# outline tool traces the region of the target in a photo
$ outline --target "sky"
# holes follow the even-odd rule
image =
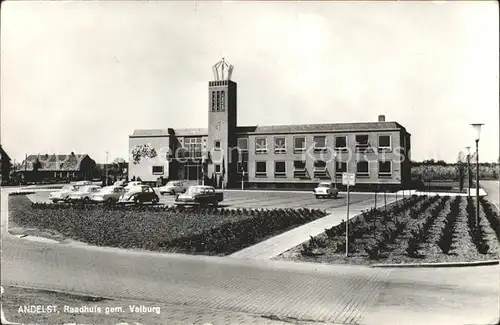
[[[474,135],[469,123],[484,122],[480,143],[481,161],[497,161],[499,157],[499,15],[497,1],[357,2],[256,2],[244,1],[156,2],[112,1],[108,2],[17,1],[1,3],[1,99],[0,142],[11,158],[21,161],[27,153],[86,153],[99,162],[116,158],[128,156],[128,137],[135,129],[206,128],[208,123],[208,81],[213,79],[211,67],[223,57],[234,66],[232,79],[238,83],[238,125],[261,125],[360,122],[377,121],[378,114],[385,114],[386,120],[401,123],[412,135],[412,160],[437,159],[453,162],[464,147],[474,145]]]

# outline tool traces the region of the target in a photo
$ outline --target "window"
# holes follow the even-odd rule
[[[248,149],[248,138],[238,138],[237,142],[238,146],[239,149],[243,151],[247,151]]]
[[[314,152],[321,152],[326,151],[326,136],[316,136],[313,138],[314,146]]]
[[[379,168],[378,175],[380,178],[387,177],[391,177],[392,175],[392,170],[391,161],[379,161]]]
[[[342,174],[346,172],[347,172],[347,163],[345,162],[336,162],[336,176],[338,177],[342,177]]]
[[[356,176],[363,177],[369,177],[369,165],[367,161],[358,161],[357,163],[357,167]]]
[[[216,94],[216,111],[219,112],[220,110],[220,91],[217,91]]]
[[[356,150],[359,151],[364,151],[369,147],[368,136],[369,135],[356,135]]]
[[[274,176],[276,178],[285,178],[286,176],[286,163],[283,161],[275,161],[275,165]]]
[[[267,177],[267,166],[265,161],[257,161],[256,164],[256,177]]]
[[[282,154],[286,153],[286,138],[284,137],[275,137],[274,140],[274,150],[275,154]]]
[[[202,143],[201,138],[185,138],[184,143],[184,147],[187,151],[187,156],[191,158],[201,158],[202,156]]]
[[[256,138],[256,146],[255,150],[256,154],[266,154],[267,152],[267,138]]]
[[[389,135],[379,135],[378,138],[378,147],[379,151],[386,151],[391,149],[391,136]]]
[[[306,162],[305,161],[297,160],[295,161],[294,162],[294,178],[307,178]]]
[[[214,149],[216,150],[220,150],[221,148],[221,141],[219,140],[215,140],[214,143]]]
[[[225,90],[221,91],[221,111],[225,111],[225,91],[223,91]]]
[[[152,174],[155,175],[163,175],[164,171],[164,167],[162,166],[152,166]]]
[[[306,141],[305,137],[295,137],[294,140],[294,153],[301,153],[305,152],[306,148]]]
[[[212,107],[212,112],[215,112],[216,110],[216,92],[214,91],[212,91],[212,99],[211,103]]]
[[[221,165],[219,164],[215,164],[215,173],[221,173]]]
[[[347,137],[345,136],[336,136],[335,139],[335,150],[338,151],[346,151],[347,149]]]
[[[315,160],[313,170],[314,178],[328,178],[328,174],[326,164],[326,162],[322,160]]]

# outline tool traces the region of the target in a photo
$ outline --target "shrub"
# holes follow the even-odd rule
[[[187,209],[163,206],[124,206],[78,205],[60,205],[35,203],[25,206],[12,215],[14,222],[20,225],[54,230],[74,239],[101,246],[111,246],[127,248],[140,248],[152,250],[178,250],[186,252],[201,252],[221,254],[228,254],[248,246],[266,237],[276,234],[326,215],[324,211],[304,209],[245,210],[221,208],[197,208]],[[29,200],[25,197],[12,197],[18,199]],[[14,202],[13,208],[20,205]]]

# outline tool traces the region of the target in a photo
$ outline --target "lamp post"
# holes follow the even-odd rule
[[[470,146],[465,147],[467,150],[467,171],[468,189],[468,199],[470,199],[471,180],[470,169]]]
[[[479,159],[478,144],[479,144],[481,128],[484,124],[480,123],[473,123],[475,124],[471,124],[471,125],[474,129],[476,133],[475,141],[476,145],[476,223],[477,231],[479,228],[479,176]]]
[[[107,151],[106,150],[106,154],[105,171],[105,185],[108,186],[108,156],[109,152]]]
[[[333,151],[334,165],[334,185],[336,189],[337,187],[337,153],[334,149]]]

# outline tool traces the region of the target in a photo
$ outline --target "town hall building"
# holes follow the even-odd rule
[[[164,183],[169,180],[189,180],[196,183],[213,185],[218,188],[277,188],[285,189],[312,188],[322,181],[336,182],[340,186],[343,172],[356,173],[356,188],[400,188],[408,185],[411,179],[410,142],[411,136],[400,123],[385,121],[385,116],[381,115],[373,122],[253,126],[237,126],[237,83],[232,80],[233,66],[222,60],[213,66],[214,80],[208,82],[208,128],[135,130],[129,137],[129,178],[139,178],[144,182],[156,183],[160,179]]]

